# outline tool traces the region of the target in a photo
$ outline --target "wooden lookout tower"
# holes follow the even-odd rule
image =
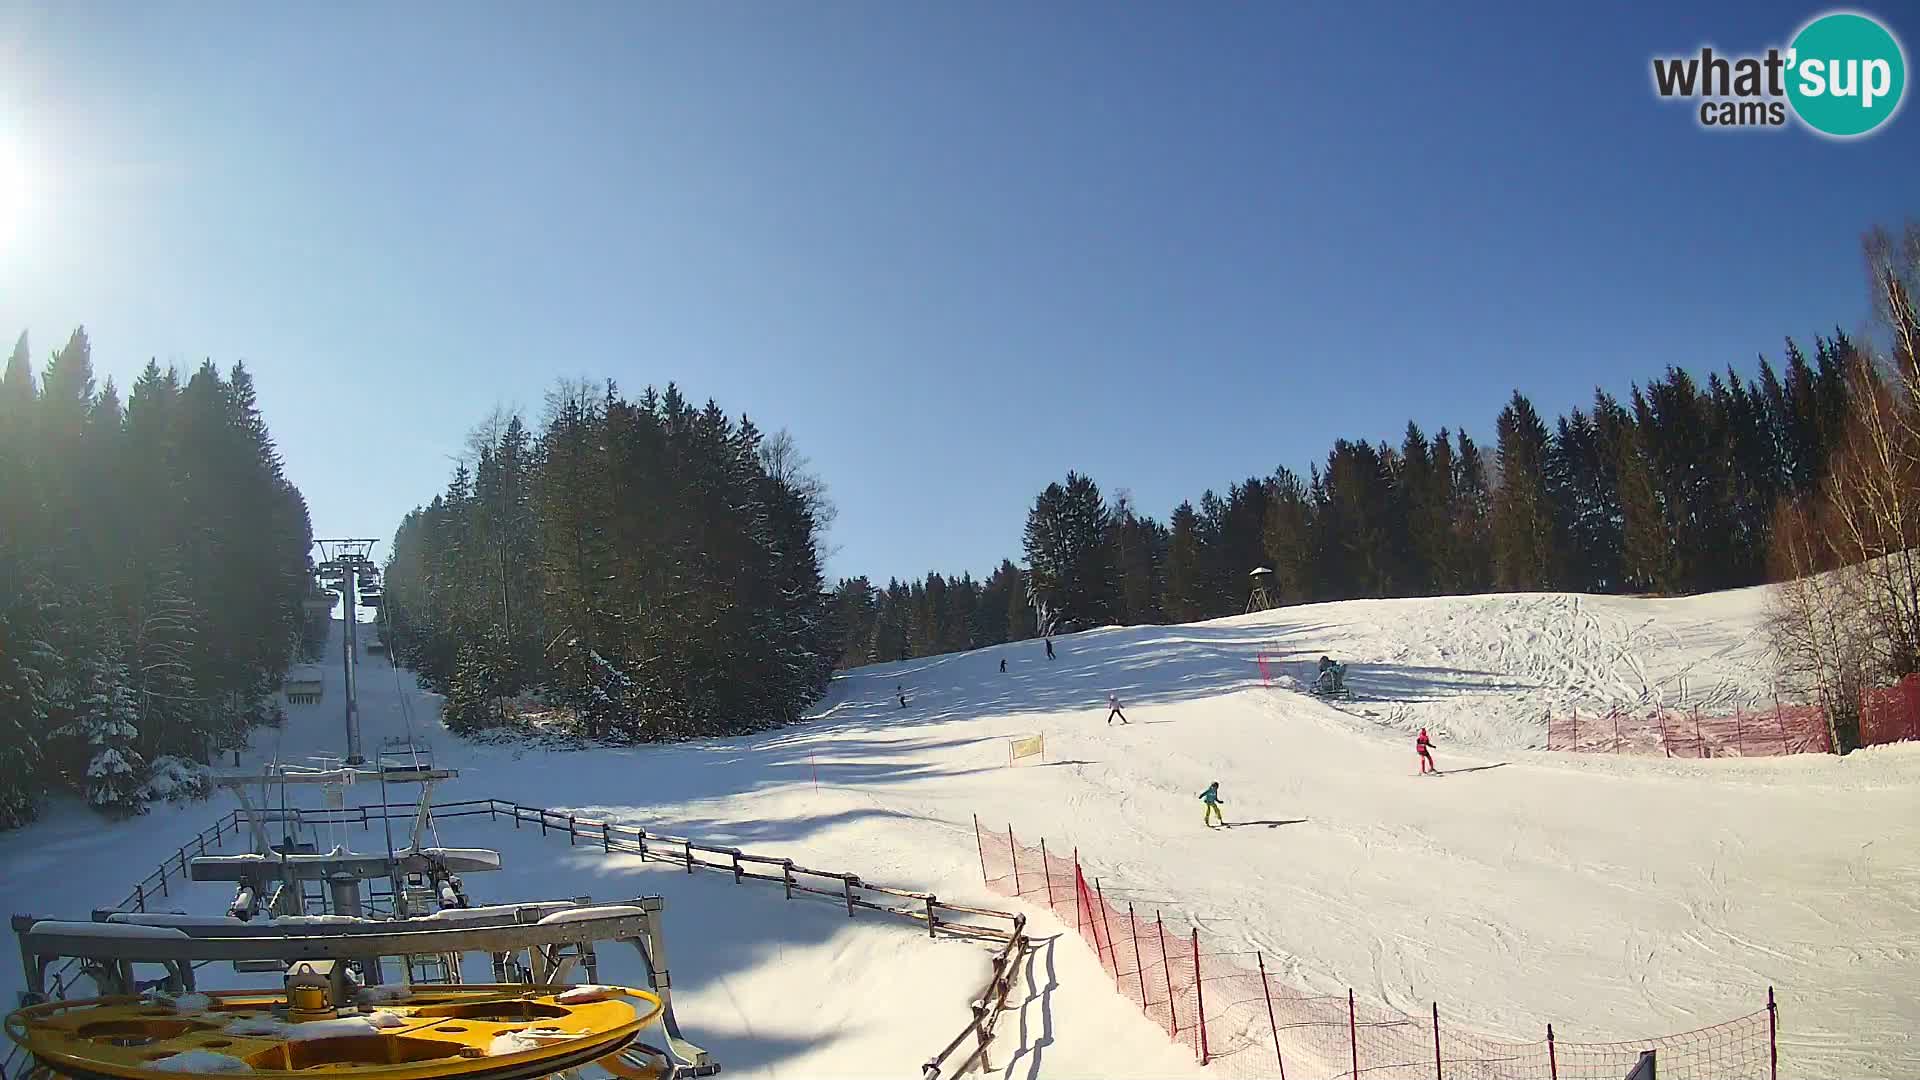
[[[1273,607],[1269,586],[1272,579],[1273,570],[1263,567],[1257,567],[1249,572],[1251,587],[1246,612],[1263,611]]]

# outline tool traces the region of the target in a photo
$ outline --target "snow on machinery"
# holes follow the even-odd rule
[[[1349,699],[1352,695],[1345,681],[1347,665],[1323,655],[1320,659],[1315,680],[1309,687],[1310,692],[1317,696],[1334,699]]]
[[[660,896],[643,896],[599,907],[582,898],[471,907],[460,874],[500,869],[498,852],[431,845],[430,790],[451,776],[408,746],[399,761],[359,768],[272,766],[259,775],[221,777],[220,784],[240,795],[254,851],[192,858],[186,867],[193,881],[234,881],[236,893],[225,914],[204,916],[95,910],[90,921],[14,916],[27,990],[5,1029],[43,1074],[85,1080],[138,1080],[170,1074],[333,1072],[409,1080],[512,1080],[551,1075],[679,1078],[718,1072],[708,1053],[682,1036],[672,1010]],[[385,854],[351,852],[342,843],[320,851],[320,829],[345,824],[344,785],[378,781],[385,820],[389,784],[420,784],[411,836],[397,848],[389,826]],[[594,988],[602,942],[633,945],[646,981],[635,988]],[[223,961],[238,975],[273,978],[278,987],[202,994],[199,971]],[[302,811],[287,805],[286,790],[313,784],[327,791],[327,809]],[[477,955],[490,967],[490,982],[467,983],[462,970]],[[74,968],[92,982],[96,997],[73,999]],[[657,1020],[664,1047],[638,1042],[642,1027]],[[579,974],[589,986],[568,985]]]

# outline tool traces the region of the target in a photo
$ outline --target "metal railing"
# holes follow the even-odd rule
[[[958,1076],[977,1063],[986,1068],[988,1046],[1017,969],[1030,949],[1025,915],[940,900],[936,895],[866,881],[858,874],[809,868],[785,857],[751,853],[741,849],[506,800],[478,799],[429,804],[430,815],[437,819],[486,815],[492,822],[507,817],[515,828],[538,827],[543,836],[566,836],[570,846],[598,846],[606,854],[627,854],[684,867],[689,876],[699,871],[730,874],[736,883],[751,881],[780,885],[787,900],[817,898],[844,905],[849,917],[864,909],[924,925],[929,936],[948,935],[1003,942],[993,959],[990,979],[970,1004],[971,1018],[956,1037],[922,1066],[923,1080],[939,1080],[950,1059],[964,1046],[971,1046],[949,1075]],[[222,842],[245,833],[246,814],[233,809],[167,856],[114,910],[145,912],[155,899],[170,897],[173,884],[190,882],[189,859],[220,849]],[[269,811],[267,817],[300,826],[344,826],[359,823],[365,831],[377,820],[414,818],[418,803],[367,803],[336,809]],[[0,1080],[14,1074],[16,1052],[0,1064]],[[71,958],[48,974],[62,979],[75,963]]]

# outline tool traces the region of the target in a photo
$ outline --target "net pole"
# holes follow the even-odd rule
[[[1157,910],[1156,915],[1156,931],[1162,955],[1163,971],[1168,999],[1170,1020],[1170,1037],[1178,1038],[1177,1010],[1175,1006],[1171,978],[1171,969],[1167,951],[1163,919]]]
[[[1051,867],[1047,856],[1044,837],[1040,841],[1040,851],[1042,855],[1042,866],[1047,895],[1047,902],[1051,913],[1054,907]]]
[[[983,885],[988,884],[990,880],[988,874],[984,853],[984,846],[981,836],[977,813],[973,818],[976,837],[976,846],[980,859],[983,877]]]
[[[1438,1007],[1435,1001],[1432,1006],[1432,1018],[1436,1074],[1436,1080],[1444,1080],[1442,1069],[1442,1061]]]
[[[1098,950],[1098,934],[1088,935],[1084,918],[1091,912],[1091,897],[1084,877],[1076,861],[1074,872],[1074,879],[1076,930],[1083,940],[1091,941]]]
[[[1133,904],[1129,901],[1128,920],[1129,929],[1136,961],[1136,973],[1141,995],[1141,1007],[1144,1012],[1148,1012],[1148,1001],[1144,975],[1144,967],[1141,958],[1138,933]]]
[[[1547,1026],[1547,1039],[1551,1080],[1558,1080],[1557,1063],[1557,1056],[1554,1032],[1550,1022]]]
[[[1012,863],[1016,897],[1021,896],[1017,850],[1012,827],[1009,823],[1008,832],[1010,860]]]
[[[1276,1021],[1266,972],[1264,968],[1263,954],[1257,952],[1256,956],[1267,1012],[1269,1017],[1270,1031],[1273,1041],[1280,1080],[1285,1080],[1284,1062],[1278,1039]]]
[[[1101,923],[1101,927],[1106,936],[1108,957],[1112,965],[1116,979],[1116,989],[1118,985],[1118,966],[1108,916],[1108,905],[1105,904],[1103,891],[1098,879],[1095,879],[1095,885],[1096,897],[1099,902],[1099,912]]]
[[[1196,1003],[1198,1018],[1197,1022],[1201,1065],[1205,1066],[1210,1060],[1207,1037],[1203,987],[1197,927],[1191,931],[1192,953],[1195,971],[1195,983]]]
[[[1352,1075],[1357,1079],[1359,1075],[1359,1069],[1357,1051],[1357,1023],[1355,1013],[1354,991],[1350,988],[1348,993],[1349,1005],[1350,1050],[1352,1065]]]
[[[1769,986],[1767,1007],[1769,1024],[1770,1080],[1778,1080],[1777,1025],[1777,1008],[1773,987]]]

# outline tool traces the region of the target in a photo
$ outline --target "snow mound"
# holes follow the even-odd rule
[[[505,1032],[495,1036],[488,1046],[488,1056],[502,1056],[535,1050],[553,1043],[579,1038],[578,1034],[564,1032],[557,1028],[540,1027],[516,1031]]]

